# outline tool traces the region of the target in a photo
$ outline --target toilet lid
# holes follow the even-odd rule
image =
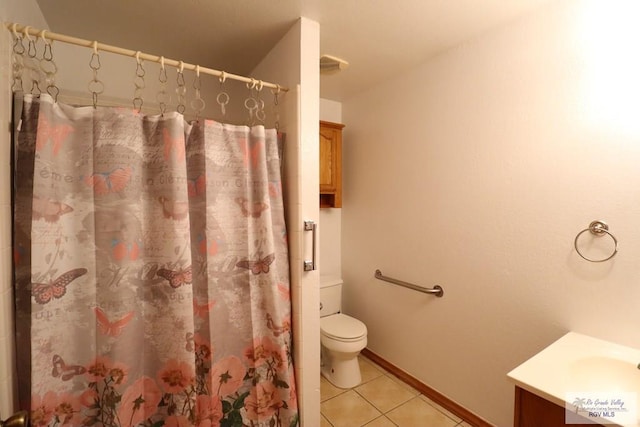
[[[367,334],[367,329],[365,324],[359,320],[344,314],[340,313],[321,318],[320,321],[321,332],[328,337],[338,340],[352,340],[360,338]]]

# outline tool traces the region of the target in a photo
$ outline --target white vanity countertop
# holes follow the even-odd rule
[[[556,404],[564,408],[568,393],[577,392],[635,392],[640,399],[640,350],[609,342],[573,332],[569,332],[559,339],[511,371],[507,375],[517,386]],[[636,408],[640,416],[640,403]]]

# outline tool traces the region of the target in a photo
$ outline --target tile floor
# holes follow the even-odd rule
[[[346,390],[335,387],[323,377],[321,377],[321,427],[414,427],[418,426],[433,427],[473,427],[457,416],[451,413],[380,367],[370,360],[361,355],[359,359],[362,377],[362,384],[352,389]]]

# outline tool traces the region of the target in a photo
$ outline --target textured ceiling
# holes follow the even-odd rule
[[[330,54],[347,60],[351,64],[344,72],[321,77],[321,97],[341,101],[401,71],[423,62],[430,57],[530,11],[551,0],[235,0],[37,0],[52,31],[194,63],[246,76],[301,15],[316,21],[321,25],[321,54]]]

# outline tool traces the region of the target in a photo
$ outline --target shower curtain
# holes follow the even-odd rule
[[[207,120],[189,124],[176,112],[150,117],[128,108],[74,107],[57,103],[45,93],[38,97],[27,94],[22,98],[21,115],[14,143],[14,245],[17,359],[20,407],[30,410],[33,426],[292,426],[298,423],[295,386],[292,366],[289,273],[277,133],[262,126],[235,126]]]

